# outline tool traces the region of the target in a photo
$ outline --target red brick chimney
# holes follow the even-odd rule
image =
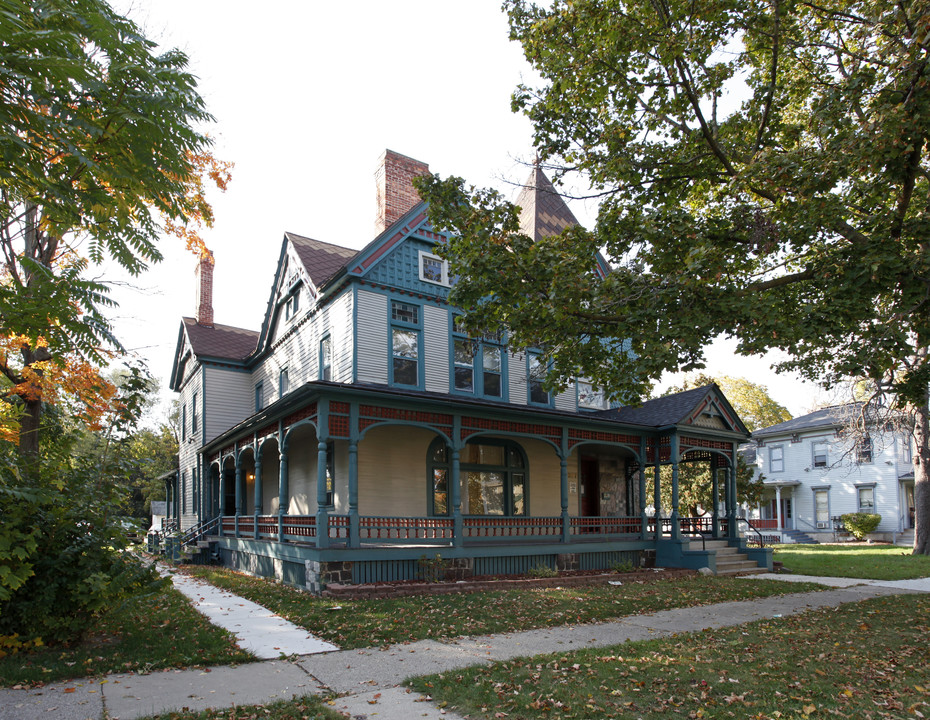
[[[413,207],[420,202],[420,198],[412,184],[413,178],[430,172],[427,164],[400,154],[386,149],[380,160],[379,167],[375,174],[377,193],[376,235],[381,233]]]
[[[197,279],[196,292],[196,303],[197,323],[202,326],[212,328],[214,324],[212,301],[213,275],[214,263],[212,252],[206,250],[201,256],[194,275]]]

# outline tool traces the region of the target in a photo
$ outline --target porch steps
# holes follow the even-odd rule
[[[819,544],[819,542],[800,530],[781,530],[783,541],[784,543],[785,541],[796,544]]]
[[[909,529],[896,534],[894,544],[898,546],[913,547],[914,543],[914,529]]]
[[[738,548],[730,546],[726,540],[706,540],[703,545],[698,541],[691,541],[688,549],[697,550],[705,549],[714,551],[716,555],[716,575],[757,574],[768,572],[767,568],[761,568],[744,553],[739,552]]]

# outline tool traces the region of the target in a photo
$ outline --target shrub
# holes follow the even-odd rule
[[[537,578],[550,578],[558,576],[558,572],[550,567],[543,565],[538,565],[529,569],[527,573],[530,577]]]
[[[450,565],[450,562],[437,553],[432,559],[423,554],[418,560],[419,569],[421,578],[427,582],[439,582],[445,579],[445,574]]]
[[[881,515],[869,513],[857,513],[843,514],[841,518],[846,529],[858,540],[863,540],[867,535],[875,530],[881,521]]]
[[[634,572],[635,568],[633,564],[630,560],[625,560],[616,563],[611,566],[611,571],[618,573],[627,573]]]

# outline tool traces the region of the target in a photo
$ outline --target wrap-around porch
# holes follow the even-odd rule
[[[548,409],[519,408],[409,396],[313,382],[287,407],[271,407],[202,448],[206,478],[203,517],[213,521],[225,561],[238,566],[305,563],[326,580],[326,564],[407,562],[407,569],[373,574],[348,573],[350,582],[366,578],[401,579],[415,571],[415,558],[439,556],[469,567],[471,571],[526,571],[532,564],[573,563],[581,569],[604,569],[622,561],[637,565],[648,552],[666,566],[701,567],[709,561],[690,538],[721,538],[739,544],[735,474],[737,433],[694,426],[657,428],[620,423],[599,412],[585,416]],[[714,504],[705,518],[680,517],[678,509],[678,467],[691,462],[706,462],[712,470]],[[671,466],[671,506],[662,508],[660,467]],[[246,561],[248,554],[267,559]]]

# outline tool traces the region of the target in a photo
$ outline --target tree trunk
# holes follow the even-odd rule
[[[24,413],[20,419],[19,442],[19,454],[31,464],[38,459],[39,451],[39,431],[41,419],[42,404],[40,400],[28,400],[23,403]]]
[[[913,554],[930,555],[930,475],[927,470],[930,465],[930,420],[926,395],[914,413],[914,428],[913,432],[916,448],[914,459],[914,469],[915,483],[914,492],[915,514],[915,526]]]

